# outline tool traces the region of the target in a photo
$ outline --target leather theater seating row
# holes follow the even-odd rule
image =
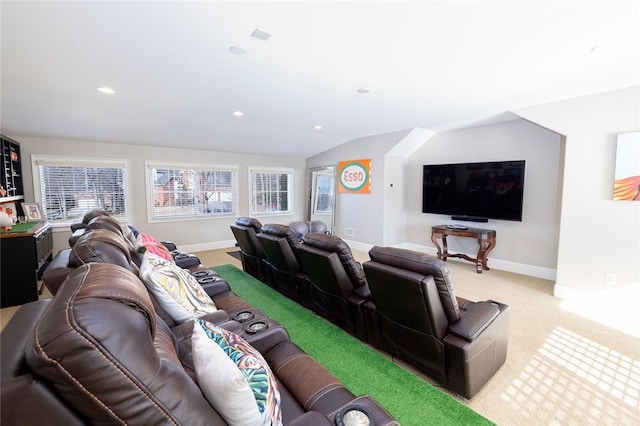
[[[370,260],[361,265],[353,257],[349,246],[339,237],[322,232],[296,232],[300,225],[262,224],[256,218],[240,217],[230,227],[241,251],[242,266],[245,271],[295,301],[327,319],[359,339],[408,362],[465,398],[472,398],[505,363],[508,344],[509,306],[492,300],[474,302],[455,296],[448,267],[443,261],[420,252],[390,247],[373,247],[369,252]]]
[[[22,305],[0,333],[2,425],[45,424],[75,425],[88,424],[118,424],[139,425],[162,424],[200,425],[250,424],[333,425],[347,412],[366,413],[375,425],[399,425],[396,421],[368,395],[356,396],[322,366],[291,341],[283,327],[233,293],[225,281],[201,265],[197,257],[180,253],[169,243],[177,263],[165,262],[178,276],[198,277],[194,287],[216,306],[205,314],[177,322],[166,303],[142,279],[150,258],[132,243],[132,230],[102,212],[92,211],[76,224],[71,247],[59,252],[46,270],[42,280],[55,297]],[[259,363],[246,361],[248,368],[257,368],[258,390],[266,399],[262,407],[253,387],[242,385],[249,394],[251,405],[246,404],[246,392],[240,395],[235,385],[240,371],[222,349],[207,351],[200,349],[202,340],[214,346],[204,333],[216,329],[237,355],[239,350],[246,354]],[[237,420],[248,413],[263,418],[259,423]],[[217,350],[233,368],[223,368],[223,361],[213,357]],[[202,320],[209,324],[200,337],[196,335]],[[204,358],[208,374],[198,372]],[[223,381],[224,385],[208,383],[214,379]],[[176,266],[183,261],[186,269]],[[222,380],[229,374],[231,381]]]

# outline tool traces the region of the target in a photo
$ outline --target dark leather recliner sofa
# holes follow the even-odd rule
[[[370,293],[362,267],[353,257],[349,246],[337,236],[318,233],[308,233],[303,236],[303,243],[297,246],[298,257],[310,280],[309,294],[309,305],[312,310],[331,321],[363,341],[368,342],[368,322],[367,318],[373,305],[366,306],[371,299]]]
[[[297,248],[300,243],[297,236],[290,226],[278,224],[265,224],[256,236],[264,251],[269,273],[268,284],[284,295],[305,306],[309,305],[309,280],[300,263],[297,256]]]
[[[256,235],[262,231],[262,223],[258,220],[254,218],[244,217],[239,217],[230,227],[240,249],[241,253],[241,259],[243,270],[258,279],[266,283],[268,282],[268,273],[264,250],[258,241]]]
[[[222,425],[226,422],[203,395],[195,375],[192,343],[193,319],[177,324],[171,321],[136,273],[138,267],[118,234],[105,229],[94,229],[79,238],[69,256],[79,265],[71,269],[54,298],[22,305],[0,334],[2,423],[8,425],[43,424],[201,424]],[[282,422],[286,425],[330,425],[348,407],[363,407],[378,425],[397,425],[393,418],[368,396],[356,397],[325,369],[290,341],[286,330],[231,292],[225,280],[217,280],[203,287],[215,302],[219,310],[204,316],[207,320],[242,337],[262,354],[274,375],[281,398]],[[253,309],[251,319],[244,323],[234,320],[224,309]],[[268,326],[263,332],[253,333],[249,326],[260,321]]]
[[[379,335],[376,340],[384,349],[416,366],[454,391],[467,398],[472,398],[500,368],[506,360],[508,340],[509,306],[493,301],[473,302],[454,296],[449,270],[444,262],[426,254],[404,249],[375,246],[369,252],[370,260],[363,265],[379,321]]]
[[[349,246],[339,237],[322,233],[305,233],[306,227],[290,225],[263,225],[272,231],[263,240],[277,241],[284,246],[287,240],[302,267],[297,276],[307,275],[309,296],[306,306],[358,338],[412,364],[455,392],[467,398],[472,398],[505,363],[508,345],[509,306],[495,301],[472,302],[454,295],[451,278],[446,263],[424,253],[391,247],[373,247],[369,253],[370,261],[360,265],[353,257]],[[292,233],[302,233],[299,244],[291,237]]]

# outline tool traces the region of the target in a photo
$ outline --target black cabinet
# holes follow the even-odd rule
[[[52,259],[53,241],[52,227],[49,222],[32,223],[16,225],[12,231],[0,234],[1,276],[0,291],[0,307],[14,306],[33,301],[38,300],[38,278],[39,272]],[[23,226],[28,228],[22,231]]]

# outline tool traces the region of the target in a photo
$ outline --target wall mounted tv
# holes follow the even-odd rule
[[[423,165],[423,198],[422,209],[423,213],[429,213],[451,215],[453,220],[463,220],[485,222],[489,219],[496,219],[516,221],[522,221],[523,192],[524,186],[525,164],[524,160],[516,161],[501,161],[428,165]]]

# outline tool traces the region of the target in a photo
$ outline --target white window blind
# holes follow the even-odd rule
[[[290,213],[292,208],[293,174],[293,169],[262,169],[252,168],[250,171],[250,187],[251,197],[250,202],[252,215],[280,213]]]
[[[214,166],[187,164],[147,163],[148,174],[150,210],[150,219],[154,220],[235,215],[237,210],[237,168],[232,166]]]
[[[34,179],[36,183],[36,200],[41,202],[44,217],[55,224],[67,224],[78,218],[82,217],[86,211],[92,208],[100,208],[105,210],[115,217],[124,221],[128,221],[128,201],[127,162],[123,160],[97,160],[78,158],[39,157],[33,159]]]

